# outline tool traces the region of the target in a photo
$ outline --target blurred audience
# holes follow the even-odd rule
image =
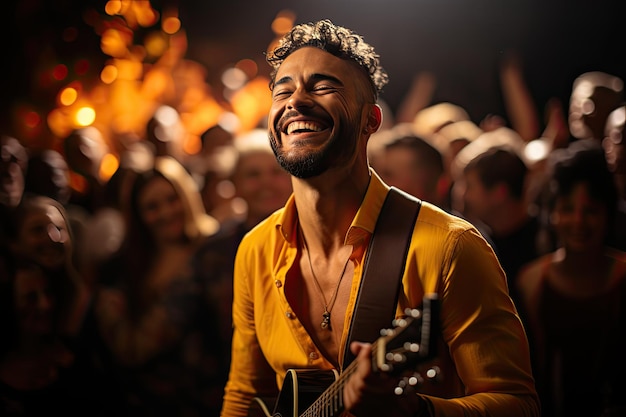
[[[28,165],[25,175],[25,191],[34,194],[46,196],[54,199],[64,205],[68,204],[71,198],[72,191],[70,183],[70,177],[69,168],[64,156],[55,150],[51,149],[42,149],[29,152]]]
[[[68,340],[65,330],[68,326],[65,306],[74,304],[76,292],[69,276],[54,276],[33,261],[20,258],[10,263],[0,281],[0,330],[3,336],[0,340],[0,415],[5,416],[23,417],[51,415],[79,416],[86,415],[101,417],[120,415],[120,394],[115,384],[107,378],[106,372],[78,349],[73,349],[73,344]]]
[[[445,210],[449,210],[448,193],[450,181],[444,166],[443,157],[437,148],[424,139],[412,133],[412,130],[401,129],[399,124],[396,128],[391,130],[396,132],[385,145],[382,151],[382,160],[377,167],[377,171],[385,182],[389,185],[394,186],[425,201],[432,203]]]
[[[245,234],[270,214],[284,206],[292,191],[291,179],[288,173],[282,169],[277,162],[269,143],[266,129],[255,129],[249,132],[235,136],[234,141],[235,158],[227,176],[234,186],[234,198],[231,203],[238,207],[235,211],[240,214],[224,222],[220,231],[209,239],[200,250],[196,266],[199,275],[206,276],[215,298],[219,300],[221,337],[226,354],[230,355],[230,344],[232,333],[232,286],[234,259],[239,243]]]
[[[2,294],[3,299],[0,303],[3,334],[2,365],[2,406],[7,415],[31,416],[61,412],[71,415],[92,414],[98,416],[108,416],[119,411],[121,395],[111,378],[106,365],[106,357],[100,355],[98,336],[90,319],[91,295],[73,264],[72,249],[74,244],[72,231],[63,204],[46,196],[25,194],[17,208],[10,213],[6,236],[7,241]]]
[[[230,360],[233,261],[240,241],[257,223],[286,203],[292,191],[289,176],[279,167],[269,145],[265,128],[242,132],[234,114],[226,111],[201,136],[197,152],[186,147],[189,137],[177,108],[158,103],[143,132],[116,132],[111,148],[95,126],[73,130],[63,141],[61,149],[28,149],[15,137],[0,135],[0,275],[3,338],[0,350],[0,415],[39,415],[48,410],[67,414],[163,416],[218,416]],[[432,103],[437,84],[436,73],[417,72],[395,114],[383,100],[384,125],[368,142],[368,158],[385,182],[473,222],[493,247],[509,282],[510,293],[527,327],[546,417],[585,413],[589,416],[621,415],[625,384],[619,379],[626,367],[617,352],[626,347],[624,303],[626,266],[626,174],[623,139],[626,116],[622,79],[602,71],[589,71],[574,79],[567,112],[556,98],[548,101],[541,121],[524,76],[523,57],[513,50],[504,53],[498,72],[505,114],[487,114],[473,121],[465,107],[447,101]],[[103,170],[104,157],[115,153],[120,164],[111,178]]]
[[[186,164],[183,148],[186,133],[178,112],[175,108],[167,105],[162,105],[157,108],[147,124],[146,135],[146,140],[154,146],[155,156],[165,156],[172,157],[184,165]]]
[[[465,188],[463,196],[464,206],[464,214],[468,219],[483,224],[508,280],[510,296],[521,311],[519,299],[513,282],[520,268],[525,264],[535,259],[543,253],[540,241],[540,222],[536,213],[531,213],[526,197],[525,188],[527,176],[527,168],[522,158],[511,147],[497,146],[490,148],[473,159],[466,165],[463,172]]]
[[[544,209],[549,211],[549,217],[557,242],[557,250],[525,265],[516,279],[515,284],[521,299],[534,362],[534,371],[544,416],[553,417],[577,415],[593,417],[625,415],[626,411],[626,361],[623,354],[626,348],[626,265],[623,253],[607,246],[607,239],[616,207],[617,193],[601,147],[597,141],[581,140],[572,143],[568,148],[555,151],[550,158],[550,174]]]
[[[64,321],[67,325],[66,332],[72,335],[77,335],[81,329],[89,301],[90,296],[82,279],[78,273],[73,262],[73,255],[74,243],[70,223],[65,209],[61,203],[49,197],[30,194],[25,194],[17,208],[11,212],[5,229],[8,246],[11,256],[18,261],[35,263],[47,273],[51,278],[70,286],[73,304],[65,303],[61,307],[64,311]]]
[[[28,154],[26,148],[15,138],[1,134],[0,139],[0,240],[4,241],[5,236],[4,227],[8,217],[8,213],[16,207],[20,202],[24,193],[25,183],[25,179],[28,163]],[[6,242],[1,242],[4,247]]]
[[[602,71],[590,71],[580,75],[574,80],[569,103],[568,122],[571,135],[577,139],[593,139],[601,142],[605,136],[605,127],[609,113],[616,109],[624,99],[623,82],[620,78]]]
[[[197,186],[188,172],[176,159],[166,156],[156,157],[153,169],[136,173],[132,179],[129,196],[122,206],[127,228],[126,238],[119,252],[101,270],[99,281],[102,285],[97,297],[96,312],[100,331],[114,359],[114,367],[127,398],[128,411],[133,415],[158,416],[189,416],[218,415],[221,405],[224,384],[228,365],[221,349],[217,303],[205,278],[212,273],[206,270],[202,276],[195,273],[193,266],[197,261],[198,251],[220,225],[204,211]]]
[[[89,213],[94,213],[105,204],[105,185],[106,181],[101,174],[101,167],[103,160],[109,149],[100,131],[94,127],[87,127],[74,130],[63,142],[63,154],[70,170],[71,182],[73,188],[70,203],[84,209]]]

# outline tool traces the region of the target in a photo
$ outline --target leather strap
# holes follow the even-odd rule
[[[417,217],[421,206],[421,200],[392,186],[387,195],[376,223],[366,256],[362,280],[357,298],[355,310],[345,351],[342,368],[345,369],[354,358],[349,348],[351,341],[373,342],[380,337],[380,330],[390,327],[392,321],[395,317],[397,302],[409,246]]]

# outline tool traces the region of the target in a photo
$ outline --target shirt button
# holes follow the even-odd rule
[[[291,311],[287,311],[285,314],[287,318],[292,319],[294,316],[292,312]]]
[[[310,352],[309,357],[309,358],[313,360],[318,358],[318,356],[317,352]]]
[[[282,287],[282,282],[279,280],[275,280],[275,286],[278,288]]]

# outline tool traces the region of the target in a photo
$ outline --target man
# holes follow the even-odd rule
[[[234,329],[231,369],[221,416],[245,416],[253,397],[275,396],[289,369],[310,368],[344,370],[343,358],[368,245],[379,213],[389,188],[368,165],[366,146],[369,137],[382,124],[381,110],[375,100],[388,79],[373,48],[362,37],[327,20],[295,26],[266,57],[274,69],[271,86],[273,101],[268,120],[270,142],[279,162],[292,176],[293,193],[286,205],[258,225],[242,240],[235,260],[233,316]],[[452,400],[406,389],[402,395],[393,394],[396,377],[372,370],[372,344],[355,342],[349,347],[356,356],[355,365],[340,393],[342,407],[354,416],[490,415],[495,416],[535,416],[539,413],[524,329],[507,292],[505,279],[494,253],[474,227],[424,201],[421,208],[408,253],[397,310],[400,316],[405,308],[419,306],[425,294],[437,293],[441,301],[441,340],[447,344],[438,357],[445,397],[459,397]]]
[[[464,199],[464,217],[478,226],[483,233],[487,233],[509,282],[510,295],[517,305],[519,301],[513,283],[521,267],[544,253],[545,249],[540,245],[541,225],[538,216],[530,212],[526,194],[526,185],[528,169],[524,161],[513,148],[506,146],[496,146],[486,150],[471,160],[463,169]]]
[[[443,157],[439,150],[432,145],[426,140],[410,132],[399,132],[395,134],[393,139],[385,145],[382,153],[384,162],[380,176],[389,185],[394,186],[416,197],[436,205],[447,211],[449,207],[448,197],[450,184],[449,179],[445,172]]]
[[[580,75],[574,80],[570,97],[568,116],[569,129],[572,136],[577,139],[592,139],[601,142],[604,138],[606,121],[609,115],[624,100],[623,80],[616,76],[600,71],[590,71]]]

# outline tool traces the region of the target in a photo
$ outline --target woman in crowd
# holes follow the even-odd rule
[[[547,187],[548,200],[545,205],[557,243],[557,250],[526,265],[519,274],[516,284],[526,313],[527,328],[534,358],[534,371],[545,417],[575,415],[596,416],[625,415],[626,384],[623,377],[626,365],[623,353],[626,349],[626,264],[623,253],[607,246],[607,237],[616,207],[616,192],[602,149],[596,140],[580,140],[563,149],[554,151],[550,161],[551,170]]]
[[[135,415],[164,416],[205,416],[218,414],[227,364],[222,361],[214,303],[206,281],[193,272],[193,265],[199,249],[206,239],[217,231],[218,223],[203,210],[200,195],[191,177],[181,164],[171,157],[156,157],[154,168],[131,176],[130,191],[122,206],[127,222],[126,240],[121,250],[106,266],[100,279],[102,284],[97,303],[97,314],[101,333],[113,356],[122,387],[127,394],[129,411]]]
[[[7,223],[7,245],[4,249],[2,275],[0,282],[0,331],[3,335],[0,344],[0,416],[41,416],[47,414],[109,416],[118,411],[120,397],[116,387],[108,377],[103,362],[99,361],[98,351],[89,336],[85,319],[89,300],[71,261],[72,235],[63,206],[55,200],[43,196],[25,195]]]

